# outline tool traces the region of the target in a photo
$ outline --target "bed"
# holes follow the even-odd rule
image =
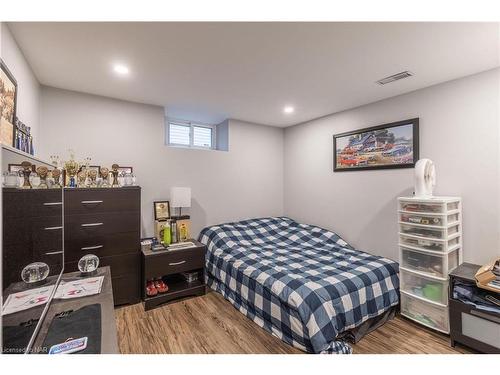
[[[312,225],[302,224],[285,217],[253,219],[207,227],[200,232],[199,241],[207,245],[207,251],[205,259],[207,284],[214,290],[220,293],[236,308],[261,327],[290,345],[311,353],[352,353],[351,346],[345,341],[346,334],[385,316],[399,304],[399,291],[398,264],[389,259],[356,250],[335,233]]]

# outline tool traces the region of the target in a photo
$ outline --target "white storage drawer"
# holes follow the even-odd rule
[[[425,299],[431,301],[445,305],[448,303],[448,280],[441,280],[426,276],[410,272],[404,269],[400,269],[401,290],[411,294]]]
[[[401,254],[401,266],[405,268],[443,278],[447,278],[449,272],[457,267],[459,263],[459,248],[447,254],[445,253],[442,254],[417,250],[402,247],[400,248]]]
[[[447,214],[424,214],[418,213],[399,212],[399,221],[405,223],[426,225],[437,226],[447,226],[450,224],[459,222],[459,213],[457,212],[446,215]]]
[[[449,333],[448,308],[439,306],[428,302],[423,301],[408,295],[403,292],[401,295],[401,314],[426,326],[436,329],[445,333]]]
[[[445,204],[438,202],[434,203],[428,202],[404,201],[400,201],[400,210],[405,211],[415,212],[434,213],[445,213]]]
[[[451,250],[457,248],[460,243],[460,237],[455,237],[448,240],[435,240],[422,238],[418,238],[411,236],[406,236],[400,233],[400,245],[409,247],[417,249],[433,251],[440,252],[446,252]]]
[[[422,238],[437,239],[447,239],[451,236],[459,234],[459,224],[451,226],[448,228],[438,228],[424,225],[414,224],[404,224],[400,223],[400,232],[403,234],[414,236]]]

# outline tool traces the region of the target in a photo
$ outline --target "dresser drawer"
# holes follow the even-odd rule
[[[162,252],[153,256],[149,256],[144,259],[145,264],[144,268],[145,270],[145,277],[149,279],[166,275],[184,272],[205,267],[204,266],[204,252],[202,248],[192,248],[194,249],[178,250],[170,252]]]
[[[32,222],[30,217],[16,217],[6,218],[4,215],[3,220],[3,245],[23,244],[30,245],[32,236],[31,230],[32,228]]]
[[[45,255],[50,255],[56,253],[62,253],[63,249],[62,248],[62,238],[61,231],[57,231],[57,233],[49,233],[42,237],[39,237],[35,242],[34,240],[32,245],[33,251],[33,256],[36,258]]]
[[[33,191],[31,198],[31,215],[34,217],[57,216],[61,216],[63,204],[62,203],[62,189],[43,189]]]
[[[140,210],[140,189],[136,188],[132,189],[124,188],[108,188],[105,189],[67,190],[65,196],[65,209],[68,214],[84,214],[129,211],[136,211]]]
[[[139,273],[136,274],[132,274],[114,277],[112,277],[112,282],[114,305],[132,304],[140,302],[140,282]]]
[[[37,261],[37,259],[33,256],[32,249],[28,246],[21,244],[7,245],[3,244],[2,265],[3,288],[5,289],[12,283],[21,281],[21,272],[24,267],[30,263]]]
[[[99,267],[110,266],[111,272],[112,277],[123,276],[134,274],[139,274],[141,265],[140,260],[140,256],[139,252],[134,254],[111,256],[104,257],[100,256],[94,252],[90,251],[85,254],[96,254],[99,258]],[[66,262],[65,272],[69,272],[78,271],[78,260],[71,262]]]
[[[33,249],[40,251],[53,251],[61,249],[62,231],[62,218],[59,216],[49,216],[42,218],[33,218],[31,227],[32,243]]]
[[[66,235],[68,239],[72,240],[89,239],[95,236],[106,235],[117,233],[131,232],[135,232],[139,233],[140,227],[140,215],[138,210],[137,212],[105,213],[96,214],[74,215],[67,216],[65,225]]]
[[[14,189],[4,188],[2,193],[3,205],[3,219],[10,218],[19,217],[25,219],[31,215],[31,196],[30,191],[26,191],[18,190]]]
[[[67,261],[76,261],[86,254],[91,253],[101,256],[109,256],[129,253],[134,252],[138,252],[140,248],[140,237],[138,231],[133,232],[117,233],[108,235],[102,234],[92,235],[88,235],[67,239],[65,245],[65,254]]]

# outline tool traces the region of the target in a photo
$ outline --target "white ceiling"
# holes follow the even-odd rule
[[[165,106],[169,116],[207,122],[215,122],[230,118],[283,127],[489,69],[499,66],[499,23],[118,23],[8,23],[15,38],[40,82],[45,85],[138,102]],[[409,69],[416,76],[384,86],[376,85],[375,80]],[[129,77],[119,77],[111,70],[115,61],[130,66]],[[283,112],[284,105],[294,105],[295,113],[287,115]]]

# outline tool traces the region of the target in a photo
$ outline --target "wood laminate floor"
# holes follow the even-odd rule
[[[181,353],[226,353],[299,354],[303,352],[284,343],[258,326],[238,311],[218,293],[211,292],[205,295],[170,304],[145,312],[141,304],[122,307],[115,310],[118,333],[118,342],[121,353],[149,354],[158,353],[176,354]],[[450,354],[455,353],[470,353],[465,347],[450,348],[448,336],[432,331],[401,317],[397,317],[365,337],[352,347],[355,354],[428,353]]]

